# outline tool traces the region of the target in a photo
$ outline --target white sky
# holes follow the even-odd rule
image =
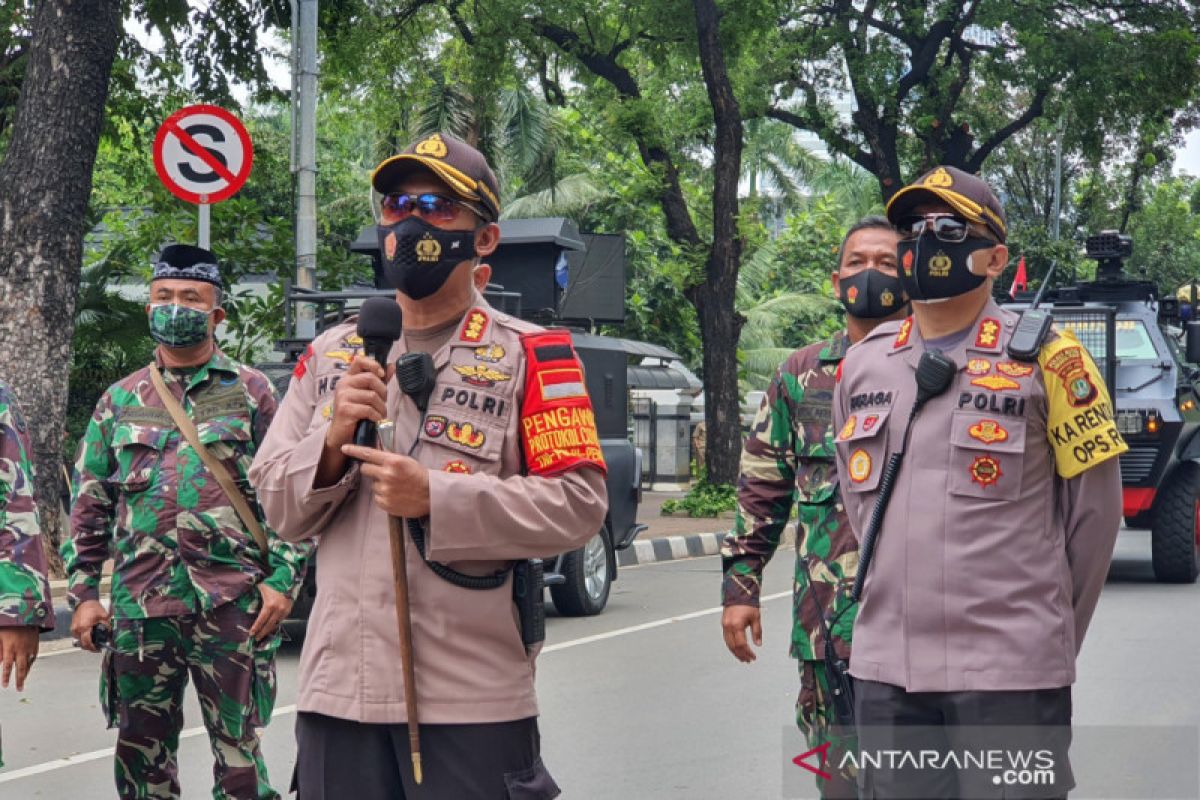
[[[1186,136],[1184,146],[1176,151],[1176,161],[1174,167],[1175,174],[1187,173],[1192,176],[1200,177],[1200,130],[1194,130]]]
[[[290,66],[287,60],[287,42],[272,30],[264,39],[263,44],[271,53],[266,60],[267,71],[270,79],[277,87],[286,91],[290,88]],[[1184,144],[1176,152],[1174,171],[1176,175],[1185,173],[1194,177],[1200,177],[1200,129],[1194,130],[1185,137]],[[156,50],[161,47],[161,40],[156,33],[148,36],[143,28],[126,19],[126,30],[134,35],[146,46]],[[249,99],[248,94],[244,87],[234,84],[232,89],[236,99],[244,104]],[[821,149],[818,142],[806,143],[812,149]],[[804,133],[805,138],[816,139]],[[194,4],[201,0],[190,0]]]

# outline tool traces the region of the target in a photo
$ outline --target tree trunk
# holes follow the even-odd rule
[[[61,492],[63,488],[62,453],[75,303],[80,278],[84,225],[112,65],[120,35],[120,4],[114,0],[42,0],[36,4],[28,61],[10,146],[0,170],[0,374],[12,386],[31,427],[37,475],[36,490],[45,542],[53,567],[61,571],[57,550],[62,531]]]
[[[732,291],[722,291],[716,287],[705,285],[695,288],[690,296],[697,309],[703,348],[706,435],[705,466],[709,483],[735,484],[739,473],[741,446],[740,401],[738,383],[737,345],[743,320],[735,310]]]
[[[689,298],[696,307],[702,333],[705,394],[705,418],[707,435],[706,458],[707,477],[711,483],[734,484],[738,476],[741,445],[740,411],[736,354],[743,318],[735,311],[735,297],[743,243],[738,227],[738,191],[743,143],[743,122],[724,58],[719,29],[720,14],[714,0],[693,0],[697,26],[700,62],[713,112],[715,125],[712,208],[713,214],[713,238],[707,262],[705,283],[689,291]]]

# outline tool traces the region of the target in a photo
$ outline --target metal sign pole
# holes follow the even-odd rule
[[[201,203],[198,207],[199,211],[198,222],[198,246],[205,249],[210,249],[211,204],[206,203]]]

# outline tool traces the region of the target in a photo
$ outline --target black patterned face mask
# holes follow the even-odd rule
[[[964,294],[980,286],[986,279],[986,275],[977,275],[970,271],[971,254],[979,250],[995,247],[996,243],[986,238],[968,235],[964,241],[952,243],[939,240],[932,233],[925,233],[912,240],[902,240],[898,245],[898,254],[900,279],[908,296],[916,302],[944,300]]]
[[[437,292],[445,283],[453,271],[461,262],[475,257],[475,230],[461,231],[441,230],[415,215],[391,226],[377,225],[384,275],[390,285],[414,300],[420,300]]]
[[[884,318],[896,313],[908,302],[900,279],[874,269],[866,269],[854,275],[839,279],[839,299],[849,315],[857,318],[868,319]]]

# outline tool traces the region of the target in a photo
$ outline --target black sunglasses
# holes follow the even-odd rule
[[[947,213],[932,213],[923,215],[909,215],[901,218],[896,225],[896,229],[902,240],[910,240],[918,237],[928,230],[940,241],[951,243],[964,242],[970,231],[968,220],[956,215]]]
[[[435,193],[410,194],[402,193],[390,193],[383,196],[381,203],[381,209],[386,221],[397,222],[408,217],[415,212],[432,221],[446,223],[457,219],[462,209],[467,209],[483,220],[482,213],[467,203],[458,199]]]

